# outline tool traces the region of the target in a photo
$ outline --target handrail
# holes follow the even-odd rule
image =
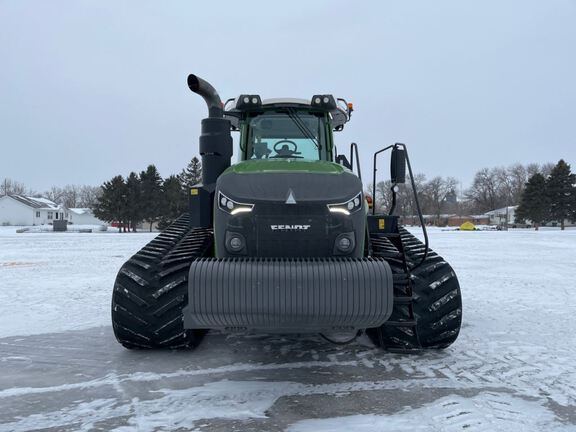
[[[356,156],[356,162],[358,174],[359,179],[362,180],[360,165],[359,158],[358,145],[354,142],[352,142],[350,146],[350,164],[353,168],[354,158],[354,153]]]
[[[372,214],[375,215],[376,205],[376,182],[377,160],[377,155],[391,148],[401,147],[405,151],[406,163],[407,164],[417,212],[423,233],[425,246],[424,253],[419,263],[414,266],[410,269],[412,271],[424,263],[427,258],[429,245],[429,240],[424,220],[419,202],[413,173],[406,145],[402,143],[397,143],[386,147],[374,153],[373,166],[373,205]],[[395,199],[393,204],[395,207]]]

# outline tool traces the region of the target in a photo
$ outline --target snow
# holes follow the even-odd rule
[[[79,215],[82,215],[88,212],[92,212],[90,208],[68,208],[69,211]]]
[[[431,246],[453,265],[461,283],[464,304],[462,333],[456,343],[445,351],[412,356],[384,353],[364,338],[348,346],[331,346],[316,336],[240,335],[210,334],[197,351],[190,353],[165,353],[127,352],[114,341],[110,329],[110,296],[115,275],[122,263],[156,234],[152,233],[15,233],[14,227],[0,227],[0,371],[0,431],[22,431],[39,428],[74,430],[156,431],[161,430],[285,430],[293,432],[324,431],[514,431],[576,431],[576,297],[576,230],[444,231],[436,228],[430,231]]]
[[[393,431],[397,432],[438,431],[476,431],[505,432],[513,431],[532,432],[567,432],[575,430],[570,426],[557,424],[553,425],[555,418],[554,413],[534,401],[527,401],[507,395],[489,392],[484,392],[469,399],[458,396],[445,397],[417,409],[407,408],[399,413],[388,416],[376,415],[361,415],[323,419],[315,419],[299,421],[290,427],[286,432],[324,432],[343,431],[366,432]]]
[[[116,233],[112,232],[74,233],[61,233],[47,232],[18,234],[15,227],[0,227],[0,337],[46,333],[87,328],[109,324],[111,290],[118,269],[133,253],[156,235],[148,233]]]

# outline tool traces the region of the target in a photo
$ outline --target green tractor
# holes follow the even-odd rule
[[[405,145],[397,143],[374,153],[373,184],[376,184],[377,155],[390,149],[393,204],[388,214],[376,214],[363,192],[356,144],[351,144],[349,157],[338,153],[332,136],[349,122],[353,106],[330,95],[316,95],[309,99],[262,99],[257,95],[242,95],[223,104],[213,86],[195,75],[188,76],[188,88],[204,98],[210,115],[202,121],[200,143],[203,171],[202,183],[190,189],[190,210],[127,261],[116,276],[112,301],[112,321],[116,339],[127,348],[194,348],[209,328],[226,332],[317,333],[334,342],[350,342],[364,331],[376,345],[391,351],[410,352],[448,347],[457,338],[461,324],[462,305],[458,280],[450,265],[428,248],[428,240],[418,203],[418,210],[425,241],[421,242],[399,224],[394,212],[397,184],[405,182],[406,168],[413,175]],[[233,148],[232,131],[239,132],[239,163],[231,165]]]

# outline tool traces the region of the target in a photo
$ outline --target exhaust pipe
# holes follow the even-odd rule
[[[199,139],[199,150],[202,161],[202,184],[196,185],[190,192],[190,206],[191,226],[200,227],[212,227],[212,214],[214,195],[217,179],[230,165],[233,152],[233,143],[230,130],[230,121],[224,118],[224,111],[222,102],[217,92],[211,84],[191,73],[186,80],[190,90],[199,95],[204,99],[208,108],[209,116],[201,121],[201,133]]]
[[[211,84],[199,77],[191,73],[186,80],[191,91],[201,96],[207,104],[210,118],[223,118],[223,104],[216,90]]]

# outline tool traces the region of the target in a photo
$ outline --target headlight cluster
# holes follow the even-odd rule
[[[218,199],[218,207],[222,210],[229,214],[234,215],[245,212],[251,212],[255,204],[240,203],[233,200],[225,196],[223,193],[219,192]]]
[[[343,203],[333,204],[328,204],[329,211],[332,213],[339,213],[347,215],[353,213],[362,208],[363,204],[362,193],[359,193],[358,195],[348,201]]]

